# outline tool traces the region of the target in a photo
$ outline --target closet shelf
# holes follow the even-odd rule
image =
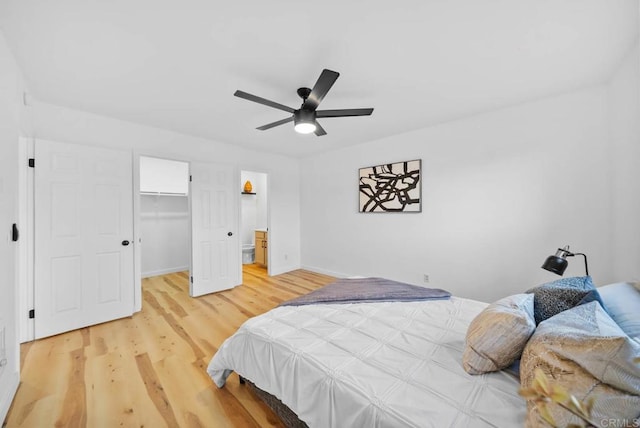
[[[184,193],[177,193],[157,192],[142,192],[141,190],[140,195],[149,196],[170,196],[187,197],[188,195]]]
[[[175,212],[171,213],[163,212],[151,212],[153,213],[145,212],[140,213],[140,218],[144,220],[147,219],[151,220],[166,219],[180,219],[189,217],[189,212]]]

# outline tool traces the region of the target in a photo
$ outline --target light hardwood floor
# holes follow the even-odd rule
[[[233,289],[193,299],[188,296],[187,272],[143,279],[143,310],[130,317],[23,344],[21,348],[21,384],[3,427],[92,427],[282,427],[276,416],[244,386],[239,384],[235,373],[223,389],[218,389],[206,373],[206,367],[219,346],[248,318],[266,312],[281,302],[309,292],[333,281],[332,277],[301,270],[267,278],[265,270],[255,265],[244,265],[244,284]]]

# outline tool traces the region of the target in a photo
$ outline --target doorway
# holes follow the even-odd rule
[[[240,229],[242,253],[242,262],[245,267],[251,266],[253,271],[258,272],[262,270],[268,275],[269,269],[269,247],[268,182],[268,174],[260,172],[242,170],[241,175],[241,202],[240,206],[241,214]],[[247,269],[243,269],[243,278],[247,273]]]
[[[139,231],[141,278],[162,275],[177,272],[189,271],[190,296],[195,297],[231,288],[241,283],[241,272],[238,221],[237,169],[231,165],[162,159],[140,155],[140,178]]]
[[[141,273],[144,278],[189,270],[191,249],[190,244],[189,181],[189,164],[185,162],[144,156],[140,156],[140,186],[139,190],[140,206]]]

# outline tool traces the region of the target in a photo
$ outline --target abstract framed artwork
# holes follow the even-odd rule
[[[421,159],[406,161],[361,168],[359,170],[359,212],[421,212]]]

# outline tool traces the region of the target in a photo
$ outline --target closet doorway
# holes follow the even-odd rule
[[[189,186],[189,163],[185,162],[151,157],[140,156],[140,225],[141,247],[141,273],[143,278],[176,272],[189,271],[191,250],[190,237]]]
[[[253,271],[263,271],[268,275],[270,265],[269,260],[269,233],[268,174],[259,172],[242,170],[241,176],[240,233],[243,265],[252,265]],[[243,275],[248,271],[243,268]]]
[[[237,182],[238,178],[237,169],[230,165],[196,162],[188,162],[140,156],[140,274],[142,278],[189,270],[189,295],[194,297],[228,289],[241,284],[241,272],[238,201]]]

